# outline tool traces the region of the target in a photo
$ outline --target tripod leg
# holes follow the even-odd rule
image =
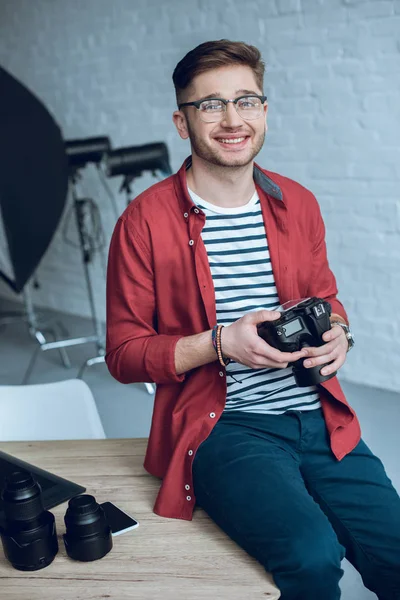
[[[87,366],[88,366],[88,360],[81,365],[81,366],[76,377],[78,378],[76,379],[82,379]]]
[[[100,355],[89,359],[82,365],[78,373],[77,378],[82,378],[82,376],[86,368],[92,366],[96,364],[103,363],[105,362],[105,358],[104,355]]]
[[[76,221],[80,242],[82,254],[82,259],[87,292],[94,331],[98,338],[97,346],[98,352],[102,351],[104,334],[97,313],[89,266],[93,261],[93,256],[96,249],[96,241],[88,226],[94,215],[98,209],[96,204],[90,199],[78,199],[74,187],[73,189],[73,195]]]
[[[27,384],[30,377],[35,364],[38,356],[39,351],[40,353],[41,347],[37,346],[33,353],[27,369],[24,375],[23,379],[21,383],[25,386]]]
[[[60,347],[59,350],[60,356],[63,364],[65,368],[71,368],[71,363],[69,359],[69,357],[64,347]],[[58,340],[62,338],[62,333],[60,336],[60,330],[59,323],[55,321],[53,329],[53,333],[55,341],[60,341]]]

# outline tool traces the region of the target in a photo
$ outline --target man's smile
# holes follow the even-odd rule
[[[239,150],[245,147],[247,143],[251,136],[245,135],[239,135],[237,134],[233,136],[229,135],[215,137],[220,146],[226,149],[233,150]]]

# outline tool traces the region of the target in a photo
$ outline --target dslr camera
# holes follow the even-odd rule
[[[271,322],[264,322],[257,325],[258,335],[270,345],[284,352],[292,352],[299,351],[305,347],[318,347],[325,344],[322,336],[324,332],[331,329],[330,319],[331,311],[331,306],[328,301],[315,297],[287,302],[278,309],[281,313],[281,317]],[[299,387],[305,387],[315,385],[334,377],[337,372],[324,376],[319,372],[327,365],[319,365],[309,368],[303,366],[304,358],[292,363],[293,374]]]

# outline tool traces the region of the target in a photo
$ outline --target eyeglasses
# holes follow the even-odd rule
[[[201,120],[208,123],[221,121],[226,113],[228,103],[233,103],[238,114],[243,120],[254,120],[260,117],[263,113],[264,104],[267,100],[267,96],[251,95],[247,95],[233,99],[209,98],[209,99],[183,103],[177,106],[179,110],[185,106],[195,106],[199,113]]]

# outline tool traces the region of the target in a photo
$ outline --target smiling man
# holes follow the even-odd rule
[[[180,61],[173,74],[178,107],[172,118],[181,138],[190,140],[191,154],[177,174],[147,190],[131,203],[116,225],[110,248],[107,287],[107,364],[113,376],[123,383],[154,381],[158,387],[144,468],[163,481],[153,510],[164,517],[191,519],[196,506],[201,506],[226,533],[272,573],[284,600],[337,600],[340,596],[341,562],[345,555],[361,574],[365,585],[383,600],[400,599],[400,500],[380,461],[362,440],[358,421],[334,374],[343,364],[353,341],[344,307],[338,299],[335,279],[327,261],[324,226],[317,201],[312,193],[294,181],[261,168],[254,161],[265,140],[268,107],[263,85],[264,66],[258,49],[245,43],[222,40],[199,45]],[[323,334],[324,345],[289,354],[273,348],[257,335],[257,323],[279,319],[278,307],[287,301],[314,296],[327,300],[332,306],[331,329]],[[320,373],[333,376],[317,386],[297,387],[290,365],[302,358],[306,368],[326,365]]]

